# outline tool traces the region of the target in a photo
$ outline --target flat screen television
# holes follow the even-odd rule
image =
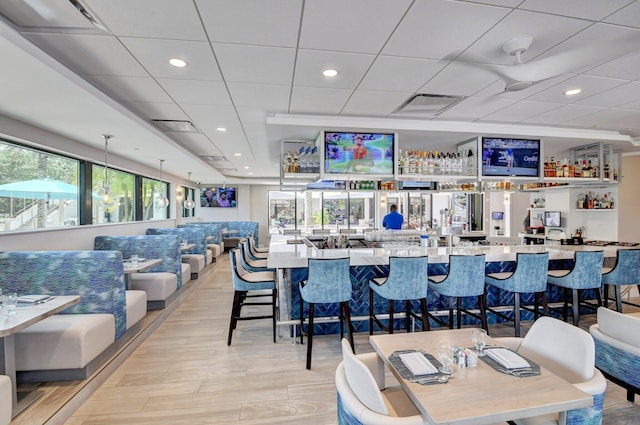
[[[322,175],[328,178],[371,177],[395,177],[395,162],[398,139],[396,134],[390,133],[355,132],[337,131],[326,131],[321,135],[323,158]]]
[[[539,177],[541,141],[537,140],[505,138],[482,137],[482,177],[518,177],[535,178]]]
[[[200,203],[201,207],[224,208],[237,208],[237,189],[234,187],[207,187],[201,189]]]
[[[544,226],[549,227],[560,227],[561,225],[561,212],[559,211],[545,211],[544,214]]]
[[[492,212],[492,219],[495,220],[503,220],[504,218],[504,212]]]

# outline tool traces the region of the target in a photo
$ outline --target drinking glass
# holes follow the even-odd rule
[[[187,239],[183,239],[181,242],[181,245],[184,247],[188,245],[188,241]]]
[[[138,264],[139,256],[136,254],[132,254],[131,257],[131,263],[132,267],[136,267]]]
[[[472,341],[476,351],[479,358],[485,356],[484,349],[486,345],[486,338],[487,332],[483,329],[473,329],[472,334]]]
[[[452,370],[451,367],[453,363],[453,355],[452,348],[451,344],[447,341],[440,341],[438,348],[438,353],[441,364],[439,371],[444,374],[452,374]]]
[[[17,293],[8,293],[3,296],[4,302],[5,314],[9,316],[15,315],[15,309],[16,307],[18,302],[18,298]]]

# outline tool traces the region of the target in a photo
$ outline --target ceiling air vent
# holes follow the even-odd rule
[[[396,109],[392,114],[397,115],[431,116],[436,116],[463,100],[465,96],[455,96],[428,94],[416,94],[411,97]]]
[[[207,155],[204,155],[200,156],[200,158],[206,161],[214,162],[227,161],[228,161],[226,157],[225,156]]]
[[[164,131],[173,132],[200,132],[194,125],[191,121],[185,120],[158,120],[156,119],[151,121],[159,128]]]

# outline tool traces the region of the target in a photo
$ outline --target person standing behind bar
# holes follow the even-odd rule
[[[401,229],[404,219],[402,215],[397,212],[397,205],[393,204],[390,207],[390,213],[386,215],[383,219],[382,226],[386,229],[395,229],[393,230]]]

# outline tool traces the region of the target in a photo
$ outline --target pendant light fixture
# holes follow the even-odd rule
[[[163,164],[165,160],[164,159],[160,159],[160,183],[161,191],[160,195],[156,200],[156,204],[155,202],[156,207],[160,209],[167,208],[169,204],[169,201],[166,196],[164,188],[163,173]]]
[[[187,197],[185,200],[183,205],[185,209],[192,210],[195,206],[195,202],[192,198],[191,196],[190,189],[187,189]],[[188,181],[190,182],[192,172],[188,172]]]
[[[104,138],[105,147],[104,148],[104,175],[102,184],[101,195],[101,199],[103,207],[110,207],[114,205],[114,200],[112,192],[111,193],[110,182],[108,176],[108,140],[114,136],[107,134],[100,135]]]

